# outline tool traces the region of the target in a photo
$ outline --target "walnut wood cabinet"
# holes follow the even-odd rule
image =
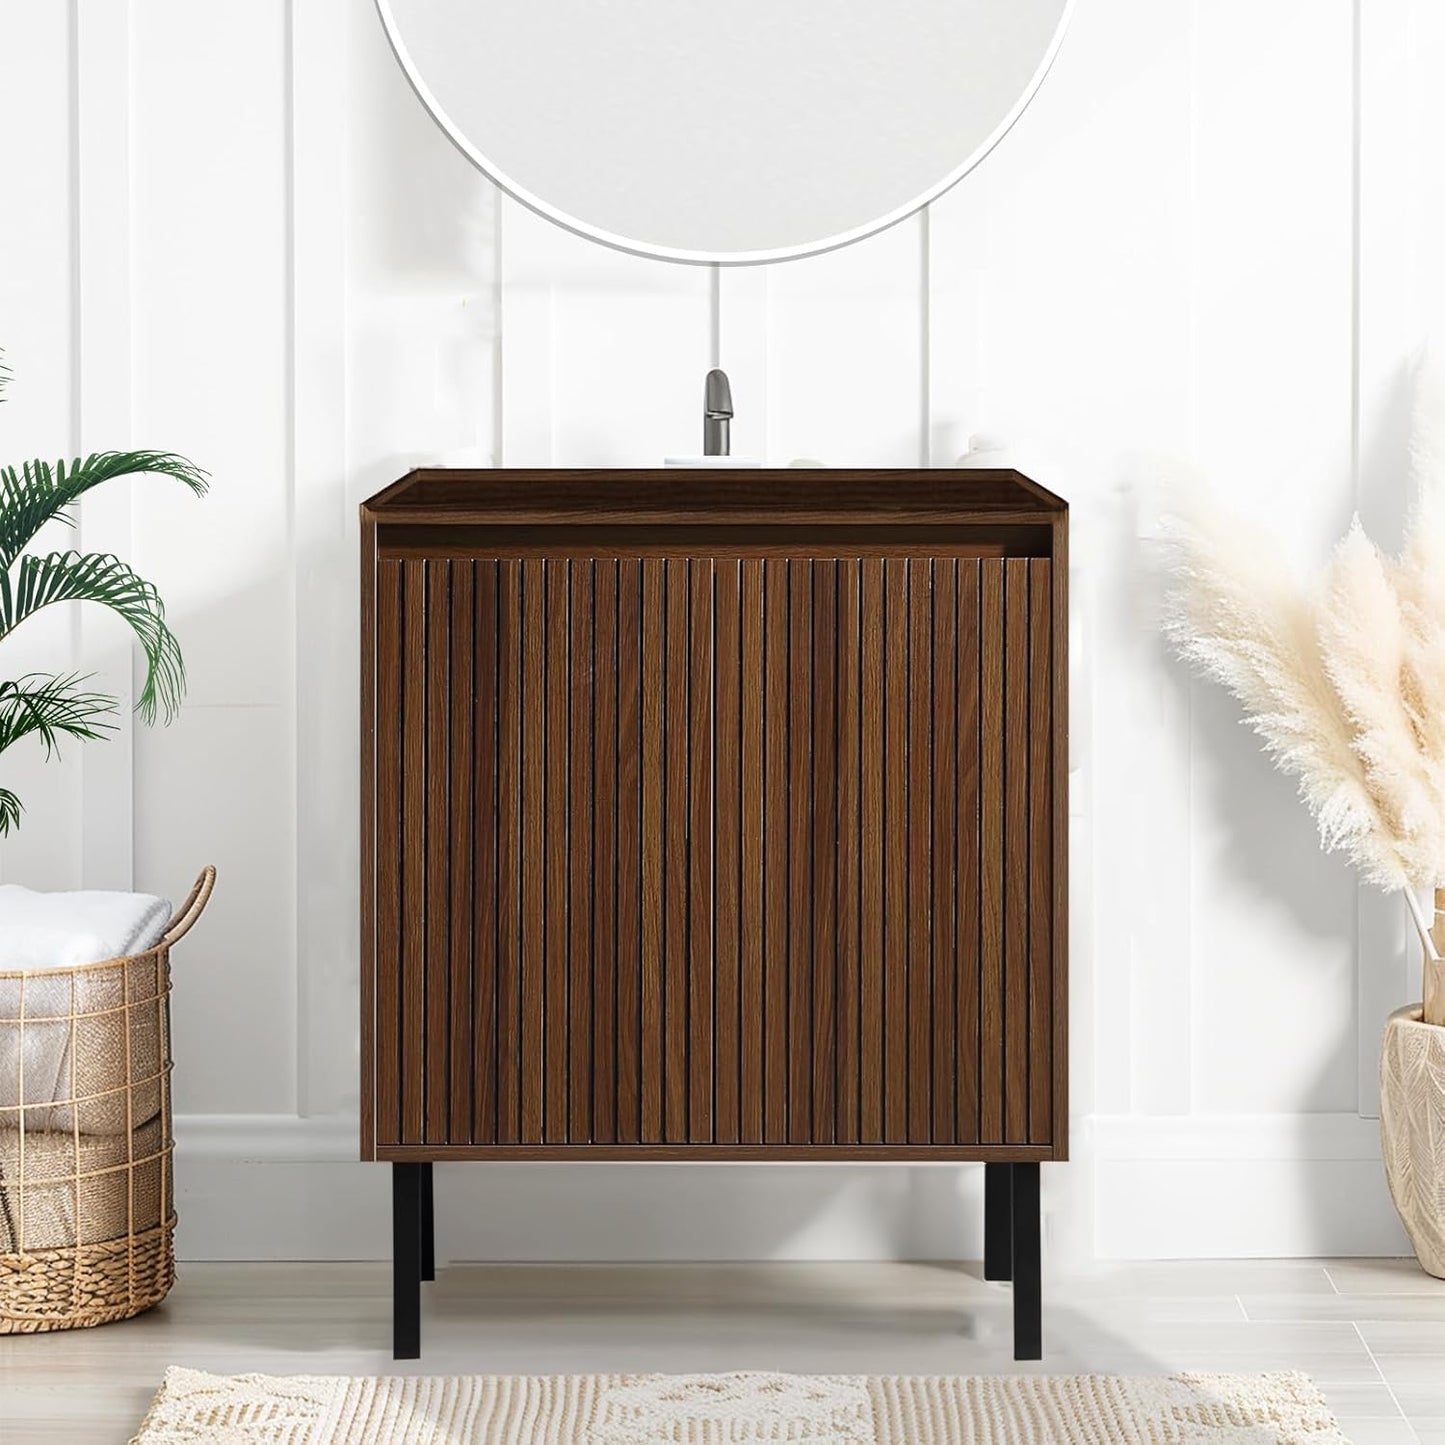
[[[419,1280],[431,1274],[430,1164],[437,1160],[540,1159],[981,1161],[987,1165],[986,1273],[1015,1280],[1016,1352],[1039,1355],[1038,1162],[1066,1158],[1066,505],[1014,471],[415,471],[362,507],[362,1156],[394,1165],[397,1354],[418,1353]]]

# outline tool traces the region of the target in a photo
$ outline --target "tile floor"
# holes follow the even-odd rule
[[[0,1339],[0,1440],[7,1445],[124,1445],[168,1362],[228,1373],[531,1372],[774,1369],[804,1372],[965,1373],[1029,1370],[1147,1374],[1189,1369],[1241,1372],[1300,1368],[1318,1380],[1354,1445],[1445,1445],[1445,1283],[1425,1276],[1411,1260],[1164,1262],[1110,1266],[1045,1282],[1045,1362],[1017,1367],[1011,1359],[1009,1286],[982,1282],[977,1265],[831,1264],[575,1266],[450,1266],[426,1289],[423,1361],[396,1368],[389,1355],[389,1273],[384,1265],[187,1264],[168,1302],[144,1317],[103,1329]]]

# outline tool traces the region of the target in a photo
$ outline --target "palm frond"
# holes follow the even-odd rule
[[[38,460],[0,469],[0,567],[8,568],[45,524],[52,520],[74,522],[67,510],[88,491],[107,481],[126,475],[154,474],[174,477],[199,497],[209,488],[206,474],[185,458],[169,452],[143,451],[111,451],[54,463]]]
[[[115,698],[83,690],[87,678],[75,674],[58,676],[38,673],[0,682],[0,752],[27,736],[36,735],[42,740],[47,757],[56,754],[62,737],[96,741],[114,728]],[[7,789],[0,789],[0,835],[8,834],[20,821],[23,808],[18,796]]]
[[[184,666],[178,641],[166,622],[164,606],[156,588],[118,558],[105,554],[85,554],[70,552],[23,556],[13,574],[0,571],[0,639],[9,634],[27,618],[53,603],[70,601],[95,602],[116,612],[133,630],[145,654],[148,673],[135,709],[147,722],[154,721],[159,707],[168,721],[177,711],[184,688]]]
[[[109,716],[114,712],[116,700],[108,695],[82,690],[87,677],[73,674],[60,676],[36,673],[0,683],[0,752],[32,733],[39,736],[48,755],[55,753],[63,735],[87,741],[98,739],[116,726]]]

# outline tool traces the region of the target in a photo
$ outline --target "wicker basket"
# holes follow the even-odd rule
[[[216,870],[207,866],[156,946],[144,953],[72,969],[0,973],[0,1040],[16,1063],[16,1076],[0,1078],[0,1336],[97,1325],[133,1316],[163,1300],[174,1279],[169,1017],[169,951],[200,916],[212,892]],[[53,1084],[35,1099],[37,1075]],[[32,1093],[27,1100],[26,1067],[32,1068]]]

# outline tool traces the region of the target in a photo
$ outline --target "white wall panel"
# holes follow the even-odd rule
[[[187,706],[169,730],[139,730],[136,739],[136,876],[175,901],[182,899],[202,864],[214,863],[219,880],[204,922],[174,957],[175,1108],[186,1113],[292,1113],[296,1097],[296,1003],[294,881],[287,818],[277,810],[277,780],[286,777],[292,741],[286,711],[273,706]]]
[[[697,455],[701,450],[702,379],[710,361],[711,279],[706,267],[666,265],[602,248],[549,224],[515,202],[502,202],[502,295],[501,444],[505,465],[657,467],[667,455]]]
[[[129,1],[77,0],[73,10],[73,181],[75,216],[72,240],[77,454],[133,446],[133,328],[131,112],[131,9]],[[130,634],[124,623],[104,609],[90,606],[72,619],[79,638],[79,672],[96,678],[116,700],[113,728],[104,746],[83,747],[79,756],[81,797],[80,882],[89,887],[126,888],[134,885],[134,697]],[[132,479],[120,479],[83,500],[75,545],[86,551],[130,557],[132,550]]]
[[[0,270],[0,347],[12,374],[0,412],[0,465],[19,464],[33,456],[54,460],[76,448],[73,151],[74,142],[73,27],[66,6],[7,6],[0,10],[0,94],[4,94],[12,137],[0,151],[0,192],[7,217]],[[76,845],[82,809],[80,747],[66,746],[62,764],[47,763],[40,744],[33,739],[7,753],[0,764],[0,782],[18,794],[26,810],[24,829],[0,844],[0,879],[54,888],[79,886],[81,861]],[[6,667],[12,677],[28,671],[64,672],[79,665],[79,639],[73,618],[55,608],[25,624],[6,644]],[[48,531],[45,542],[60,549],[71,543],[64,528]]]
[[[286,5],[280,0],[229,0],[200,7],[177,0],[155,0],[134,7],[132,115],[133,389],[136,444],[181,451],[211,473],[211,493],[202,504],[167,479],[140,481],[133,485],[134,563],[160,587],[186,644],[191,705],[283,705],[289,703],[293,562],[290,540],[288,282]]]
[[[1440,7],[1422,7],[1417,0],[1381,0],[1357,7],[1357,238],[1355,296],[1357,362],[1354,455],[1355,504],[1370,535],[1391,549],[1399,543],[1409,502],[1408,474],[1412,373],[1430,334],[1431,310],[1424,302],[1429,265],[1427,223],[1435,162],[1429,125],[1445,119],[1445,112],[1429,113],[1427,97],[1438,90],[1410,60],[1419,45],[1423,54],[1441,53],[1428,43],[1425,17]],[[1358,1101],[1362,1113],[1378,1116],[1379,1022],[1403,999],[1419,997],[1419,946],[1400,901],[1363,887],[1358,894],[1357,963],[1358,987]]]
[[[1196,456],[1227,503],[1274,531],[1281,556],[1301,568],[1316,569],[1348,521],[1352,503],[1353,347],[1353,8],[1348,0],[1284,0],[1267,6],[1227,0],[1198,7],[1195,20],[1194,108],[1197,235],[1195,246]],[[1292,783],[1274,773],[1217,688],[1195,692],[1192,859],[1199,988],[1195,1034],[1198,1106],[1222,1112],[1310,1112],[1354,1108],[1357,1102],[1353,950],[1355,892],[1343,863],[1320,855]],[[1309,1018],[1308,1028],[1280,1028],[1281,1019]]]
[[[296,765],[296,953],[306,964],[299,972],[297,1002],[297,1109],[302,1115],[331,1113],[356,1104],[356,1046],[358,922],[353,892],[358,866],[355,712],[358,653],[336,644],[352,627],[355,613],[357,529],[347,463],[346,411],[347,167],[337,161],[346,154],[349,68],[333,63],[348,11],[344,0],[313,0],[291,8],[288,59],[290,134],[291,402],[292,540],[295,556],[294,742]]]
[[[1222,695],[1187,678],[1160,645],[1150,555],[1160,454],[1199,462],[1228,503],[1275,527],[1294,562],[1315,567],[1357,504],[1390,541],[1403,513],[1407,367],[1445,309],[1445,190],[1437,166],[1445,18],[1428,0],[1104,0],[1080,7],[1053,74],[997,153],[927,213],[847,251],[764,269],[676,268],[591,247],[499,197],[429,121],[394,61],[370,5],[297,0],[77,0],[0,9],[0,83],[27,134],[0,157],[6,213],[48,219],[7,229],[0,275],[0,339],[19,375],[0,417],[1,459],[137,443],[182,449],[214,474],[208,501],[145,481],[86,511],[84,542],[124,551],[161,586],[188,653],[192,690],[178,724],[42,767],[32,755],[0,760],[31,809],[21,837],[0,845],[0,876],[52,887],[126,880],[179,893],[205,860],[222,867],[211,915],[176,959],[183,1249],[192,1255],[384,1251],[378,1170],[344,1164],[356,1091],[355,504],[417,462],[646,466],[699,449],[702,372],[719,360],[733,376],[738,454],[854,465],[951,465],[975,432],[1000,438],[1074,503],[1074,1102],[1079,1162],[1049,1183],[1055,1244],[1074,1252],[1208,1254],[1400,1248],[1374,1157],[1372,1075],[1380,1017],[1415,977],[1396,905],[1358,895]],[[722,1254],[973,1253],[975,1180],[965,1171],[688,1171],[499,1170],[500,1208],[473,1173],[442,1190],[447,1254],[502,1257],[700,1253],[685,1216],[709,1208]],[[56,616],[7,644],[8,667],[94,665],[123,686],[131,648],[107,621]],[[674,1230],[627,1206],[663,1189]],[[352,1209],[327,1235],[314,1228],[319,1199]],[[580,1195],[594,1212],[581,1235],[571,1225]]]
[[[183,452],[211,474],[211,493],[203,502],[167,479],[138,479],[131,491],[132,560],[160,589],[186,653],[190,686],[181,716],[169,729],[138,730],[135,740],[135,875],[138,886],[177,898],[203,863],[216,862],[222,879],[208,928],[177,968],[176,1038],[196,1041],[176,1090],[185,1107],[220,1112],[244,1107],[290,1112],[296,1103],[295,772],[292,742],[295,556],[293,549],[290,434],[287,6],[279,0],[200,6],[168,2],[133,7],[130,115],[134,441]]]
[[[842,467],[917,466],[926,463],[924,368],[926,340],[923,311],[925,242],[922,220],[917,216],[854,246],[773,267],[767,278],[767,462],[778,464],[809,458]],[[754,377],[745,372],[736,379],[735,404],[744,410],[757,389]],[[721,327],[725,336],[731,319],[724,311]]]

